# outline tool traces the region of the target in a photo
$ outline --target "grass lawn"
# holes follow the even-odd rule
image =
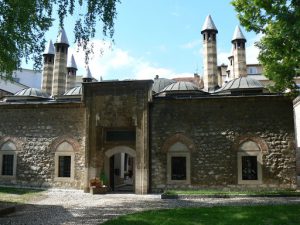
[[[106,222],[104,225],[300,225],[300,204],[296,204],[294,205],[281,205],[259,206],[225,206],[193,208],[180,208],[164,210],[159,210],[147,211],[139,213],[126,215]]]
[[[43,190],[35,189],[14,188],[7,187],[0,187],[0,204],[1,202],[14,203],[26,203],[33,200],[42,198],[43,194],[45,193]]]
[[[210,189],[198,189],[196,190],[167,190],[163,193],[166,195],[223,195],[227,196],[236,195],[254,195],[252,196],[259,195],[272,195],[277,196],[275,195],[295,196],[300,196],[300,192],[293,190],[260,190],[254,191],[256,190],[240,191],[226,191]]]

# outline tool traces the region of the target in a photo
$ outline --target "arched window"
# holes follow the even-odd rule
[[[190,151],[188,147],[183,143],[179,141],[169,147],[167,154],[167,180],[169,184],[190,184]]]
[[[74,156],[75,158],[74,150],[72,145],[66,141],[65,141],[60,144],[57,147],[55,151],[55,180],[59,181],[60,180],[70,180],[74,179]]]
[[[15,177],[16,175],[17,154],[17,150],[16,146],[13,142],[9,141],[7,141],[1,145],[0,150],[0,166],[1,176],[4,177]]]
[[[239,147],[238,152],[238,183],[241,184],[261,184],[262,182],[262,157],[261,150],[257,144],[253,141],[248,140],[250,141],[243,142]]]

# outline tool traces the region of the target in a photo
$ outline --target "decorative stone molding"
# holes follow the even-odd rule
[[[18,138],[17,138],[13,136],[6,136],[0,139],[0,147],[5,143],[8,141],[10,141],[14,143],[18,152],[19,151],[21,150],[23,145],[23,141]]]
[[[236,139],[233,145],[233,151],[234,149],[237,153],[239,151],[239,147],[244,143],[248,141],[252,141],[256,143],[259,147],[262,153],[267,153],[269,148],[267,144],[264,139],[254,136],[249,135],[245,136],[241,136]]]
[[[79,143],[73,136],[69,135],[63,135],[57,138],[50,144],[50,148],[52,152],[55,152],[57,148],[60,144],[64,142],[68,142],[71,146],[72,145],[74,152],[79,152],[80,148],[80,144]]]
[[[176,133],[176,134],[166,139],[166,140],[163,145],[162,150],[163,152],[167,153],[172,145],[176,143],[177,142],[181,142],[187,146],[190,151],[190,152],[194,152],[195,148],[195,146],[192,140],[183,134],[181,133]]]

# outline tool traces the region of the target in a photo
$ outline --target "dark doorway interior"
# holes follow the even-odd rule
[[[109,158],[109,164],[110,162],[109,168],[110,172],[109,173],[110,182],[109,183],[112,191],[117,192],[134,192],[134,158],[129,155],[130,154],[124,153],[118,153]]]

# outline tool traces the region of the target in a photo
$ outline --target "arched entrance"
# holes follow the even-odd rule
[[[135,162],[136,152],[132,148],[125,146],[118,146],[113,148],[106,151],[105,154],[105,173],[109,180],[109,184],[112,190],[116,192],[135,192]]]

